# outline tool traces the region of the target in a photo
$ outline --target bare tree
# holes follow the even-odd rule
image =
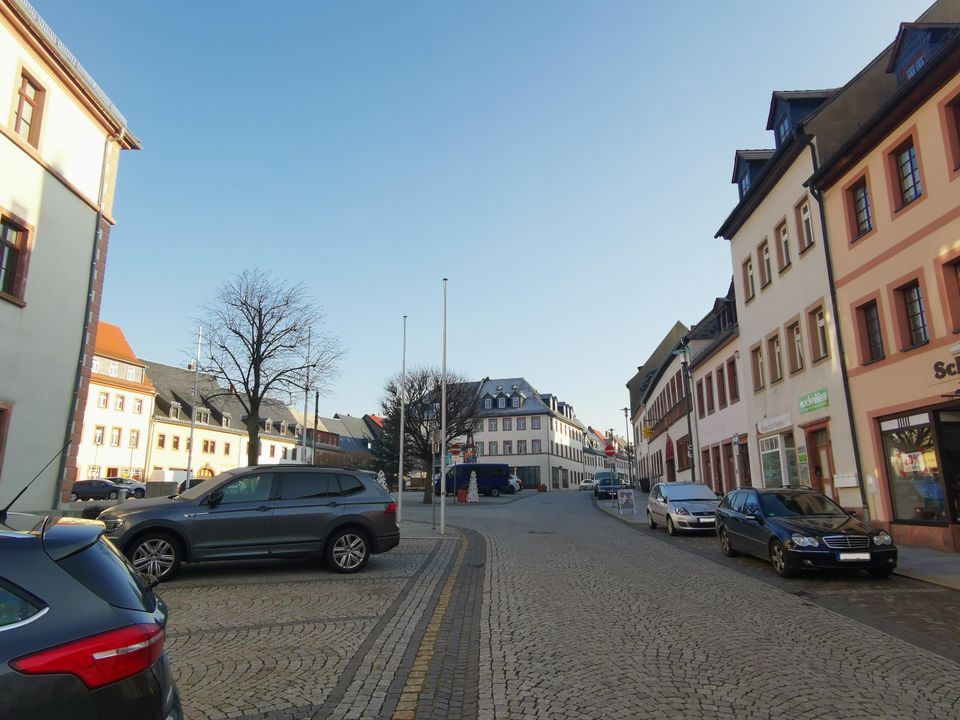
[[[401,397],[406,397],[405,430],[405,452],[411,462],[409,467],[427,471],[428,477],[432,475],[431,463],[433,458],[431,434],[435,430],[439,436],[441,421],[441,371],[431,367],[421,367],[408,371],[403,389],[400,376],[393,377],[386,382],[381,403],[383,409],[384,431],[374,444],[375,466],[394,477],[399,459],[400,413]],[[447,443],[472,431],[474,419],[478,410],[478,396],[479,383],[467,381],[464,377],[447,371]],[[432,502],[432,479],[426,483],[423,502]]]
[[[217,379],[235,396],[246,412],[246,426],[249,440],[248,464],[258,464],[259,453],[260,411],[265,399],[274,398],[289,403],[294,393],[302,393],[309,379],[311,389],[324,389],[337,374],[337,365],[344,353],[338,337],[321,332],[323,312],[307,295],[304,284],[289,285],[260,270],[246,270],[220,287],[214,300],[203,307],[202,323],[207,332],[209,356],[200,361],[201,369]]]

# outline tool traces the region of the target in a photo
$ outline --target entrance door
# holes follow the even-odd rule
[[[735,473],[733,461],[733,448],[732,443],[725,443],[722,450],[723,454],[723,475],[721,479],[721,492],[725,494],[735,487]]]
[[[954,522],[960,522],[960,422],[953,421],[947,422],[944,417],[947,413],[940,413],[939,441],[942,469],[942,476],[946,485],[947,495],[947,502],[950,514],[950,519]]]
[[[667,478],[667,482],[676,482],[676,472],[675,463],[674,459],[670,459],[666,461]]]
[[[834,486],[832,448],[828,428],[821,428],[807,433],[808,457],[810,482],[812,487],[817,490],[837,501],[838,495]]]

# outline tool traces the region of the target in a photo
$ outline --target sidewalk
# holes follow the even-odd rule
[[[898,564],[895,574],[960,591],[960,553],[950,553],[926,548],[898,545]],[[614,501],[606,500],[595,501],[598,508],[605,512],[630,525],[639,525],[646,527],[645,511],[647,494],[636,493],[637,514],[626,510],[621,516]]]

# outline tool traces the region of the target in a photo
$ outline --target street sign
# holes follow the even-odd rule
[[[614,445],[611,443],[606,444],[604,452],[607,457],[611,457],[615,456],[616,452]]]
[[[450,450],[451,455],[455,458],[460,455],[461,447],[459,443],[455,443],[451,445]]]

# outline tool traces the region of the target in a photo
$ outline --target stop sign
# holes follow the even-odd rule
[[[616,452],[614,445],[612,443],[608,443],[605,447],[605,454],[607,457],[611,457],[615,456]]]
[[[461,451],[461,447],[459,443],[455,443],[450,446],[450,452],[453,457],[458,457]]]

